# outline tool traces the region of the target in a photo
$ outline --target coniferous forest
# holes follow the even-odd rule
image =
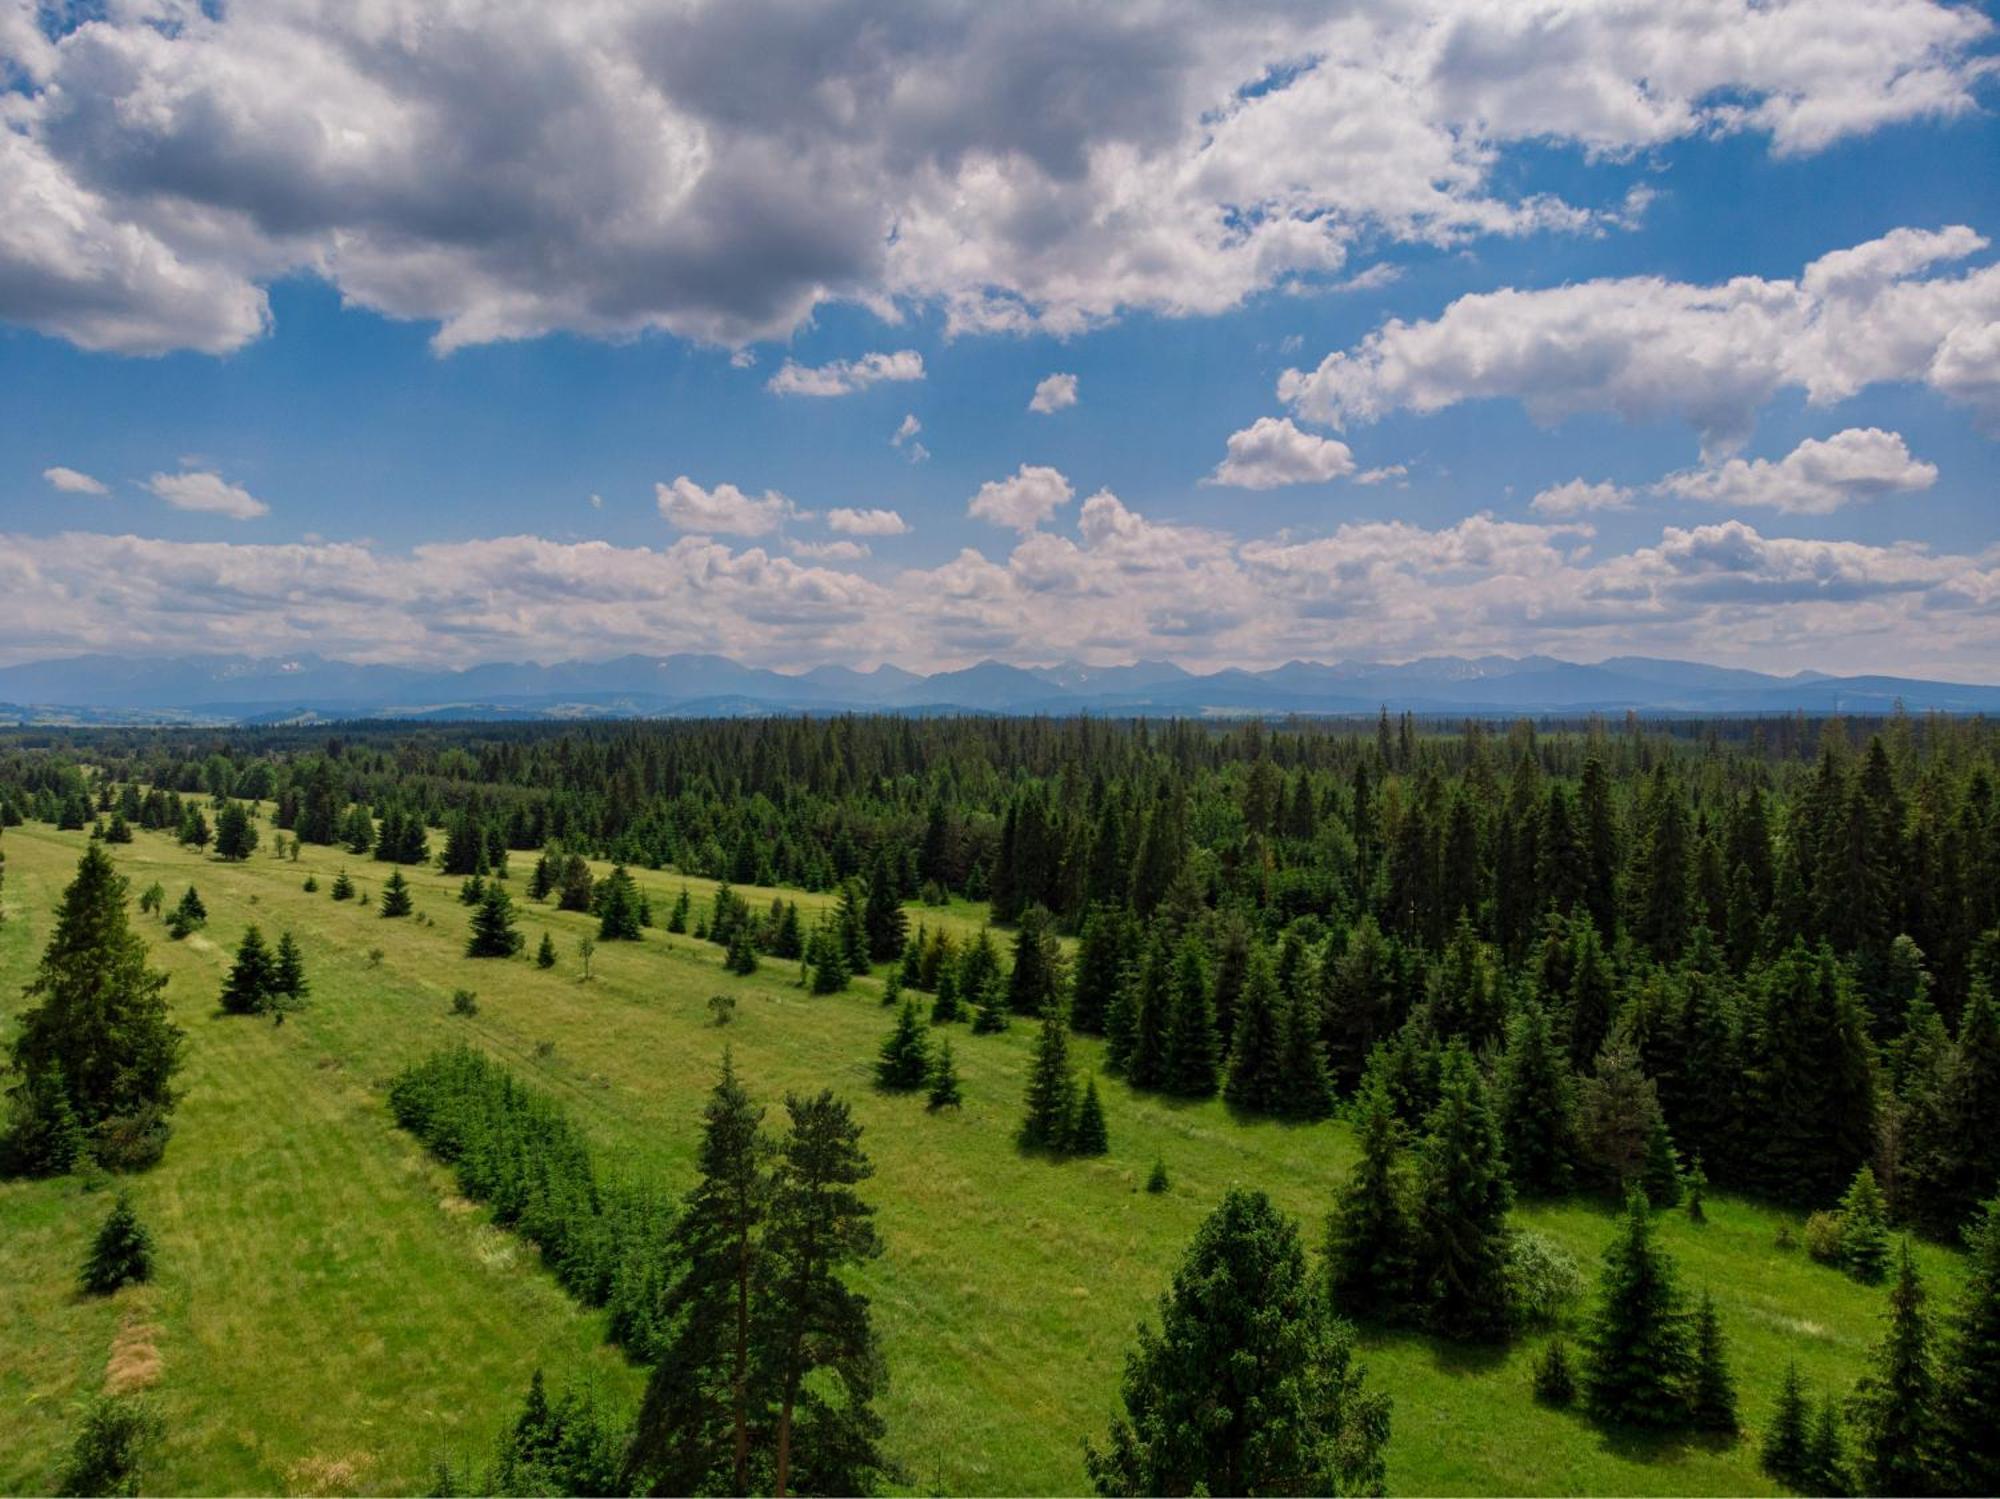
[[[214,1481],[498,1493],[724,1493],[1093,1487],[1104,1494],[1476,1490],[1405,1430],[1425,1405],[1581,1434],[1631,1468],[1513,1473],[1518,1489],[1680,1487],[1697,1452],[1701,1485],[1821,1493],[1988,1493],[2000,1467],[2000,731],[1955,718],[1435,722],[1384,713],[1374,722],[835,717],[579,726],[354,724],[330,729],[16,731],[1,738],[0,924],[7,1101],[0,1219],[37,1247],[93,1240],[62,1273],[166,1341],[159,1379],[110,1384],[61,1427],[61,1473],[8,1469],[1,1484],[97,1493],[159,1473],[198,1428],[231,1422],[228,1380],[177,1400],[172,1320],[205,1204],[172,1174],[232,1148],[218,1105],[249,1074],[205,1060],[213,1047],[255,1047],[255,1072],[344,1077],[341,1112],[372,1124],[364,1145],[435,1177],[447,1203],[393,1233],[481,1232],[451,1295],[537,1297],[548,1326],[596,1318],[598,1350],[482,1372],[508,1399],[427,1448],[423,1472],[239,1469]],[[1167,1251],[1145,1250],[1141,1306],[1081,1342],[1089,1259],[960,1265],[947,1295],[927,1264],[980,1241],[982,1214],[1113,1190],[1104,1225],[1185,1212]],[[1073,1393],[1067,1426],[971,1373],[1032,1324]],[[983,1452],[918,1392],[939,1380],[1035,1431]],[[1752,1290],[1775,1267],[1838,1300],[1835,1313]],[[1020,1275],[1033,1317],[998,1311],[981,1284]],[[62,1338],[66,1315],[29,1310],[28,1348]],[[976,1326],[980,1356],[926,1334]]]

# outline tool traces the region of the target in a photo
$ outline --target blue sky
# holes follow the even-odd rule
[[[0,661],[75,653],[233,650],[445,662],[709,648],[775,666],[1169,656],[1195,666],[1480,651],[1677,655],[1778,669],[1895,670],[2000,680],[2000,255],[1994,28],[1976,11],[1917,0],[1546,12],[1436,2],[1395,20],[1310,19],[1294,9],[1058,8],[1035,25],[925,7],[746,5],[663,24],[657,8],[608,2],[557,26],[530,6],[491,4],[474,76],[427,30],[362,34],[302,3],[90,17],[10,0],[0,6],[7,120],[0,186],[25,205],[0,241]],[[1050,375],[1074,376],[1074,403],[1029,409]],[[786,394],[789,363],[848,392]],[[873,354],[905,378],[837,379]]]

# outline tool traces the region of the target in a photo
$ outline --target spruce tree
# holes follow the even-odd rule
[[[1355,1359],[1352,1331],[1332,1318],[1324,1298],[1309,1276],[1296,1225],[1262,1194],[1233,1188],[1200,1228],[1159,1305],[1159,1328],[1142,1327],[1121,1381],[1122,1411],[1114,1416],[1105,1449],[1086,1444],[1086,1466],[1095,1489],[1104,1495],[1381,1492],[1389,1400],[1368,1389]]]
[[[556,949],[550,934],[545,931],[541,937],[535,960],[538,968],[546,970],[555,966],[557,959]]]
[[[1103,1156],[1109,1153],[1108,1129],[1094,1072],[1087,1079],[1070,1133],[1068,1150],[1079,1157]]]
[[[910,1091],[923,1086],[931,1073],[931,1061],[928,1041],[914,1002],[906,999],[901,1007],[896,1025],[881,1046],[875,1068],[877,1086],[890,1091]]]
[[[1130,919],[1122,906],[1095,906],[1085,918],[1080,933],[1073,978],[1071,1010],[1073,1028],[1085,1034],[1104,1034],[1119,990],[1124,981],[1133,942]]]
[[[1905,1241],[1900,1252],[1897,1277],[1889,1297],[1889,1328],[1872,1359],[1872,1368],[1858,1385],[1854,1401],[1860,1479],[1868,1493],[1884,1495],[1920,1495],[1935,1492],[1939,1474],[1937,1379],[1931,1351],[1931,1336],[1923,1289]]]
[[[995,973],[988,976],[976,999],[972,1030],[975,1035],[997,1034],[1009,1028],[1005,986],[999,975]]]
[[[275,958],[266,944],[259,928],[253,924],[247,928],[237,950],[233,965],[222,990],[221,1003],[223,1010],[233,1014],[255,1014],[264,1012],[270,1005],[277,988],[277,967]]]
[[[81,1271],[81,1284],[87,1293],[107,1296],[126,1284],[146,1282],[152,1278],[154,1243],[150,1233],[139,1220],[128,1193],[117,1193],[112,1210],[94,1238],[91,1251]]]
[[[598,885],[595,897],[595,909],[599,918],[598,941],[637,941],[641,939],[640,898],[636,884],[624,865],[620,864]]]
[[[1872,1153],[1877,1133],[1872,1052],[1852,985],[1829,948],[1813,952],[1796,943],[1764,972],[1757,1001],[1749,1071],[1749,1128],[1756,1146],[1750,1160],[1752,1184],[1783,1200],[1803,1204],[1825,1203],[1840,1191]]]
[[[272,993],[269,1007],[281,1012],[303,1008],[310,996],[310,984],[304,972],[302,953],[291,933],[287,931],[281,934],[275,953]]]
[[[1853,1485],[1847,1454],[1840,1406],[1832,1394],[1828,1393],[1822,1398],[1811,1426],[1808,1438],[1803,1487],[1808,1493],[1826,1496],[1846,1495],[1852,1491]],[[1873,1492],[1886,1494],[1900,1491],[1878,1490]]]
[[[61,1093],[74,1126],[88,1133],[110,1122],[161,1119],[174,1105],[169,1083],[181,1059],[182,1032],[170,1022],[162,994],[167,976],[148,968],[145,940],[130,928],[125,909],[126,886],[100,845],[85,849],[73,880],[64,891],[51,935],[17,1018],[9,1053],[21,1080],[16,1095],[17,1127],[25,1092],[45,1143],[71,1135],[53,1096]]]
[[[1008,1006],[1014,1014],[1038,1019],[1050,1008],[1060,1003],[1061,981],[1061,956],[1049,913],[1041,906],[1034,906],[1022,913],[1013,951],[1013,965],[1008,982]]]
[[[510,958],[519,952],[525,940],[515,928],[512,902],[504,887],[497,880],[489,883],[473,916],[466,953],[471,958]]]
[[[1261,949],[1250,954],[1243,991],[1237,1005],[1224,1097],[1234,1107],[1260,1112],[1276,1112],[1281,1090],[1282,1041],[1277,1013],[1278,992],[1268,959]]]
[[[1946,1491],[1964,1494],[2000,1494],[2000,1384],[2000,1197],[1985,1204],[1966,1233],[1966,1279],[1950,1321],[1939,1365],[1937,1403],[1941,1477]]]
[[[1216,1030],[1206,956],[1199,939],[1191,934],[1184,938],[1175,959],[1171,1004],[1172,1009],[1166,1030],[1163,1084],[1170,1091],[1184,1097],[1210,1097],[1217,1091],[1220,1045]]]
[[[933,1025],[944,1025],[958,1021],[962,1016],[955,965],[947,963],[940,965],[930,1017]]]
[[[256,826],[241,803],[231,800],[218,813],[215,825],[215,850],[218,857],[230,861],[239,861],[248,857],[254,852],[258,841]]]
[[[1688,1423],[1689,1412],[1686,1394],[1695,1368],[1687,1315],[1681,1303],[1671,1259],[1652,1242],[1650,1212],[1642,1194],[1629,1196],[1623,1230],[1607,1249],[1600,1284],[1600,1300],[1590,1333],[1583,1385],[1586,1407],[1598,1420],[1661,1430],[1675,1429]]]
[[[1656,1112],[1648,1132],[1645,1158],[1640,1177],[1640,1185],[1652,1207],[1664,1209],[1677,1206],[1681,1201],[1683,1185],[1678,1157],[1664,1115]]]
[[[1565,1056],[1558,1050],[1546,1011],[1531,999],[1518,1006],[1508,1029],[1508,1044],[1499,1070],[1497,1108],[1514,1188],[1525,1194],[1550,1197],[1569,1190],[1577,1152],[1574,1079]]]
[[[0,1139],[0,1173],[45,1177],[69,1173],[84,1156],[87,1141],[71,1102],[60,1064],[53,1062],[22,1080],[11,1091],[6,1132]]]
[[[933,1111],[947,1107],[961,1107],[963,1099],[950,1041],[947,1036],[942,1042],[933,1062],[926,1105]]]
[[[1888,1256],[1888,1236],[1883,1203],[1872,1168],[1864,1164],[1856,1174],[1842,1200],[1840,1254],[1842,1267],[1858,1280],[1871,1284],[1881,1281],[1886,1271]]]
[[[345,901],[353,898],[355,892],[353,881],[344,869],[338,872],[330,887],[331,898],[336,901]]]
[[[869,1207],[853,1189],[873,1174],[846,1104],[826,1091],[811,1099],[787,1096],[791,1125],[773,1179],[769,1226],[764,1239],[767,1268],[757,1349],[760,1383],[775,1403],[773,1492],[860,1493],[871,1490],[884,1466],[877,1447],[885,1428],[872,1403],[882,1376],[882,1362],[871,1325],[867,1300],[847,1282],[849,1268],[882,1252]]]
[[[1807,1488],[1811,1459],[1811,1416],[1797,1362],[1789,1363],[1764,1439],[1760,1455],[1761,1466],[1768,1475],[1795,1489]]]
[[[1301,993],[1283,1000],[1277,1089],[1275,1096],[1275,1111],[1283,1118],[1311,1121],[1331,1116],[1334,1108],[1333,1087],[1321,1041],[1322,1026],[1311,994]]]
[[[740,975],[747,975],[755,972],[760,964],[752,938],[749,923],[743,922],[737,924],[731,935],[725,958],[725,966],[728,971]]]
[[[1069,1058],[1067,1019],[1059,1005],[1043,1015],[1026,1088],[1026,1114],[1019,1134],[1022,1145],[1058,1154],[1066,1149],[1076,1109],[1076,1085]]]
[[[900,957],[907,939],[907,918],[902,906],[901,895],[891,865],[887,845],[877,849],[870,875],[863,917],[869,957],[876,962],[894,961]]]
[[[1573,1405],[1577,1389],[1564,1338],[1558,1334],[1549,1340],[1533,1369],[1533,1389],[1535,1398],[1542,1403],[1561,1408]]]
[[[638,1477],[655,1493],[751,1493],[753,1433],[765,1430],[768,1400],[755,1393],[756,1300],[763,1284],[762,1234],[771,1202],[770,1145],[761,1128],[763,1115],[738,1081],[726,1047],[720,1077],[705,1106],[703,1135],[697,1161],[699,1180],[687,1197],[669,1235],[673,1275],[661,1303],[661,1326],[670,1329],[649,1380],[628,1451],[627,1478]]]
[[[413,907],[413,903],[410,887],[400,868],[392,870],[383,888],[379,910],[381,918],[392,919],[410,916]]]
[[[1410,1174],[1402,1146],[1402,1130],[1384,1077],[1371,1071],[1355,1104],[1355,1126],[1360,1152],[1357,1163],[1337,1193],[1328,1226],[1327,1273],[1334,1306],[1345,1315],[1381,1322],[1397,1321],[1411,1309],[1416,1269],[1416,1229]]]
[[[810,990],[816,994],[827,994],[843,991],[848,987],[850,974],[843,945],[833,927],[823,920],[816,927],[807,945],[805,961],[811,975]]]
[[[1462,1038],[1453,1040],[1444,1055],[1438,1104],[1428,1114],[1418,1173],[1420,1284],[1432,1326],[1447,1336],[1474,1339],[1503,1337],[1512,1321],[1506,1216],[1512,1201],[1501,1138],[1476,1064]]]
[[[175,940],[180,940],[205,926],[207,915],[205,906],[194,886],[190,885],[184,893],[167,919],[168,934]]]
[[[1688,1392],[1689,1417],[1697,1429],[1734,1435],[1739,1428],[1736,1389],[1728,1363],[1727,1349],[1712,1295],[1704,1291],[1695,1317],[1693,1345],[1694,1368]]]

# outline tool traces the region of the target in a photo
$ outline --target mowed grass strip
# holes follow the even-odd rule
[[[1230,1184],[1263,1187],[1319,1241],[1325,1210],[1353,1155],[1345,1125],[1298,1127],[1235,1117],[1221,1103],[1179,1104],[1105,1083],[1112,1155],[1056,1166],[1015,1149],[1032,1027],[989,1038],[953,1033],[967,1104],[943,1115],[871,1088],[873,1054],[889,1023],[875,978],[820,999],[795,988],[796,964],[769,961],[749,979],[726,974],[717,947],[654,929],[638,944],[600,944],[584,984],[576,947],[596,921],[518,899],[526,953],[512,962],[467,961],[457,878],[409,869],[420,919],[391,920],[326,893],[339,868],[376,893],[389,867],[327,849],[224,865],[146,833],[116,855],[137,889],[159,877],[173,898],[192,879],[211,909],[206,948],[174,943],[148,924],[192,1040],[188,1099],[166,1167],[141,1181],[140,1204],[163,1232],[163,1381],[192,1429],[175,1435],[169,1488],[269,1487],[308,1461],[377,1452],[362,1488],[407,1487],[442,1444],[481,1445],[507,1416],[531,1367],[595,1368],[613,1382],[637,1377],[591,1345],[600,1321],[571,1312],[525,1247],[437,1204],[448,1189],[388,1124],[378,1085],[399,1067],[456,1038],[471,1041],[566,1101],[615,1165],[683,1188],[691,1177],[700,1106],[726,1042],[776,1125],[784,1092],[831,1086],[852,1100],[878,1175],[868,1186],[888,1252],[864,1273],[889,1363],[888,1446],[915,1490],[1071,1493],[1084,1487],[1080,1438],[1103,1429],[1135,1323],[1149,1314],[1194,1228]],[[1783,1214],[1714,1196],[1705,1227],[1666,1214],[1660,1232],[1690,1288],[1713,1290],[1731,1340],[1749,1434],[1735,1445],[1632,1439],[1535,1406],[1528,1393],[1535,1338],[1503,1351],[1465,1350],[1407,1334],[1367,1338],[1370,1375],[1396,1399],[1389,1483],[1403,1492],[1744,1493],[1772,1490],[1756,1467],[1756,1435],[1789,1358],[1815,1383],[1846,1390],[1879,1333],[1885,1295],[1773,1245]],[[228,951],[249,920],[299,937],[314,986],[313,1006],[280,1028],[210,1015]],[[7,832],[13,899],[47,912],[82,839],[32,826]],[[1591,1282],[1614,1223],[1607,1206],[1581,1201],[1519,1209],[1517,1220],[1571,1249]],[[96,1206],[51,1210],[37,1185],[4,1189],[0,1226],[42,1214],[66,1225],[79,1254]],[[264,1359],[227,1354],[230,1337],[313,1353],[284,1367],[316,1395],[311,1423]],[[712,882],[635,869],[661,922],[684,882],[702,909]],[[1918,1252],[1936,1299],[1955,1289],[1954,1256],[1927,1246]],[[40,947],[14,941],[4,976],[16,993]],[[226,1305],[244,1275],[276,1277],[249,1305]],[[1155,1157],[1167,1162],[1173,1190],[1151,1197],[1141,1187]],[[543,930],[554,936],[560,963],[545,973],[529,961]],[[735,995],[735,1023],[711,1025],[707,998]],[[477,991],[477,1016],[451,1016],[452,992]],[[174,1259],[205,1232],[230,1248]],[[781,891],[809,917],[833,898]],[[0,1328],[0,1349],[49,1338]],[[970,907],[945,914],[960,932],[978,929]],[[73,1274],[54,1251],[34,1277]],[[117,1321],[105,1316],[92,1357],[100,1361]],[[755,907],[775,892],[742,888]]]

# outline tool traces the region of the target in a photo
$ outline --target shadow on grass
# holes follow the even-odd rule
[[[1471,1342],[1457,1341],[1409,1328],[1392,1326],[1343,1313],[1355,1325],[1359,1346],[1364,1353],[1394,1350],[1409,1350],[1427,1355],[1440,1372],[1462,1377],[1478,1377],[1490,1375],[1507,1361],[1513,1347],[1509,1342]]]
[[[1741,1440],[1740,1435],[1692,1431],[1666,1432],[1621,1425],[1597,1425],[1579,1412],[1577,1418],[1595,1426],[1603,1450],[1623,1460],[1657,1466],[1679,1464],[1695,1453],[1714,1455],[1728,1450]]]

